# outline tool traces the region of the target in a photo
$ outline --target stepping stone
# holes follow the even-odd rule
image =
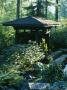
[[[29,83],[29,88],[32,90],[48,90],[50,88],[50,84],[48,83]]]

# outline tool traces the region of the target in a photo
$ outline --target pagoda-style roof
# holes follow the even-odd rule
[[[55,26],[59,24],[59,23],[56,22],[51,20],[46,20],[42,18],[34,17],[30,17],[32,16],[28,17],[17,19],[12,21],[4,22],[3,25],[6,26],[12,26],[16,29],[38,29],[51,28],[53,26]]]

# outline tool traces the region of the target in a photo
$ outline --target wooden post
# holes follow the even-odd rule
[[[15,42],[17,45],[18,41],[18,30],[16,28],[15,37]]]
[[[38,38],[39,40],[38,35],[38,30],[34,31],[36,32],[35,35],[36,42],[39,43],[39,42]]]
[[[16,18],[19,19],[20,17],[20,0],[17,0],[17,4],[16,13]],[[19,35],[18,29],[14,29],[16,30],[15,35],[15,43],[18,43],[18,33]]]

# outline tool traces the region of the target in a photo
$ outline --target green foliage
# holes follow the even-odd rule
[[[55,62],[53,65],[48,65],[46,66],[44,71],[43,72],[43,79],[44,81],[52,83],[60,80],[63,80],[63,74],[62,69],[62,65],[59,64],[58,66]]]
[[[54,20],[55,18],[55,16],[50,12],[48,12],[48,19]]]
[[[44,64],[40,62],[37,62],[33,64],[33,75],[37,77],[38,78],[42,76],[42,71],[44,68]]]
[[[44,52],[43,54],[42,49],[39,49],[41,48],[37,45],[33,44],[25,44],[23,45],[16,45],[9,48],[3,51],[4,57],[5,57],[5,61],[9,63],[17,63],[22,64],[20,63],[26,64],[24,63],[28,62],[31,64],[33,64],[33,63],[38,61],[42,59],[41,58],[45,57],[44,56]],[[27,64],[28,64],[29,63],[27,63]]]
[[[16,85],[20,83],[20,81],[24,79],[23,76],[21,78],[20,73],[23,73],[27,71],[35,69],[34,70],[37,77],[39,74],[39,76],[43,75],[43,77],[44,81],[48,82],[52,82],[51,83],[58,80],[62,80],[63,78],[62,73],[62,69],[61,65],[49,65],[51,66],[43,65],[41,62],[40,64],[41,58],[42,60],[45,56],[45,54],[48,61],[48,63],[52,61],[53,60],[51,56],[48,56],[47,58],[48,50],[47,44],[46,44],[44,39],[42,39],[42,44],[41,42],[40,47],[36,44],[18,45],[10,46],[14,44],[15,34],[15,30],[14,32],[13,28],[9,27],[10,28],[6,27],[3,27],[1,24],[0,26],[0,53],[1,53],[0,58],[0,88],[1,86],[10,85]],[[20,9],[21,13],[20,12],[21,16],[21,17],[27,15],[27,14],[31,15],[40,16],[44,17],[46,13],[45,10],[46,7],[43,6],[46,6],[45,1],[45,0],[37,0],[36,2],[34,1],[28,5],[27,5],[29,1],[30,0],[22,0],[24,1],[20,3],[23,4]],[[14,19],[16,15],[16,0],[0,0],[0,21],[8,21],[6,20]],[[64,47],[62,48],[67,47],[67,26],[63,31],[59,30],[55,30],[57,31],[51,34],[51,39],[55,48],[60,47],[58,48]],[[50,13],[48,9],[48,15],[49,17],[47,18],[52,19],[54,19],[54,17],[51,12]],[[25,6],[28,10],[23,9]],[[49,3],[50,5],[50,1],[52,0],[46,0],[49,1],[48,5]],[[8,47],[7,49],[3,49],[7,47]],[[35,12],[35,13],[33,12],[34,10]],[[44,1],[44,3],[42,2]],[[1,52],[2,51],[2,54]]]
[[[16,13],[16,0],[12,0],[8,1],[9,0],[3,1],[5,0],[0,0],[0,20],[6,20],[6,21],[11,19],[15,19]]]
[[[51,33],[51,40],[53,44],[53,47],[56,48],[67,48],[67,27],[64,27],[63,30],[56,30],[55,32]]]
[[[24,73],[25,72],[33,69],[33,64],[39,61],[43,58],[44,58],[44,54],[40,48],[37,44],[26,44],[22,45],[18,45],[12,46],[6,49],[4,49],[2,53],[3,57],[2,63],[0,63],[0,85],[4,83],[8,85],[9,85],[13,84],[11,85],[16,84],[19,82],[21,81],[19,80],[22,80],[23,76],[21,79],[20,73]]]
[[[61,0],[61,15],[63,18],[67,18],[67,11],[66,13],[67,5],[67,0]]]
[[[49,65],[53,60],[52,56],[50,55],[48,55],[47,57],[47,61],[44,57],[44,62],[41,60],[41,62],[37,62],[33,64],[34,76],[38,77],[42,77],[43,74],[44,76],[44,70],[46,70],[46,72]],[[45,62],[45,64],[43,63]]]
[[[43,50],[46,55],[48,53],[48,49],[47,44],[45,41],[45,39],[42,39],[42,43],[41,41],[40,46]]]
[[[41,41],[40,46],[42,48],[45,55],[44,61],[43,59],[42,62],[46,64],[47,64],[51,62],[52,60],[53,62],[53,59],[51,55],[48,55],[48,51],[47,42],[46,44],[45,39],[42,39],[42,43]]]
[[[0,67],[0,87],[2,87],[14,85],[15,86],[16,85],[17,87],[22,79],[23,81],[23,77],[20,76],[16,66],[14,64],[13,66],[9,65],[11,66],[5,65],[2,67]]]
[[[50,55],[48,55],[47,58],[47,62],[50,63],[53,61],[53,57]]]
[[[10,28],[4,27],[1,25],[0,26],[0,50],[1,50],[9,46],[14,44],[15,34],[15,32],[13,28],[9,27]]]

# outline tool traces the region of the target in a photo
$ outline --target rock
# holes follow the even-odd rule
[[[51,55],[53,58],[54,59],[55,59],[61,56],[62,52],[61,50],[53,52],[52,51]]]
[[[48,83],[29,83],[29,88],[32,90],[50,90],[49,87],[50,89],[50,84]]]
[[[57,82],[56,82],[52,85],[54,86],[51,86],[50,90],[67,90],[67,81],[59,81]]]
[[[64,60],[65,62],[66,57],[67,59],[67,53],[65,56],[65,54],[61,56],[54,60],[52,63],[61,64]]]
[[[63,70],[64,78],[67,79],[67,64]]]

